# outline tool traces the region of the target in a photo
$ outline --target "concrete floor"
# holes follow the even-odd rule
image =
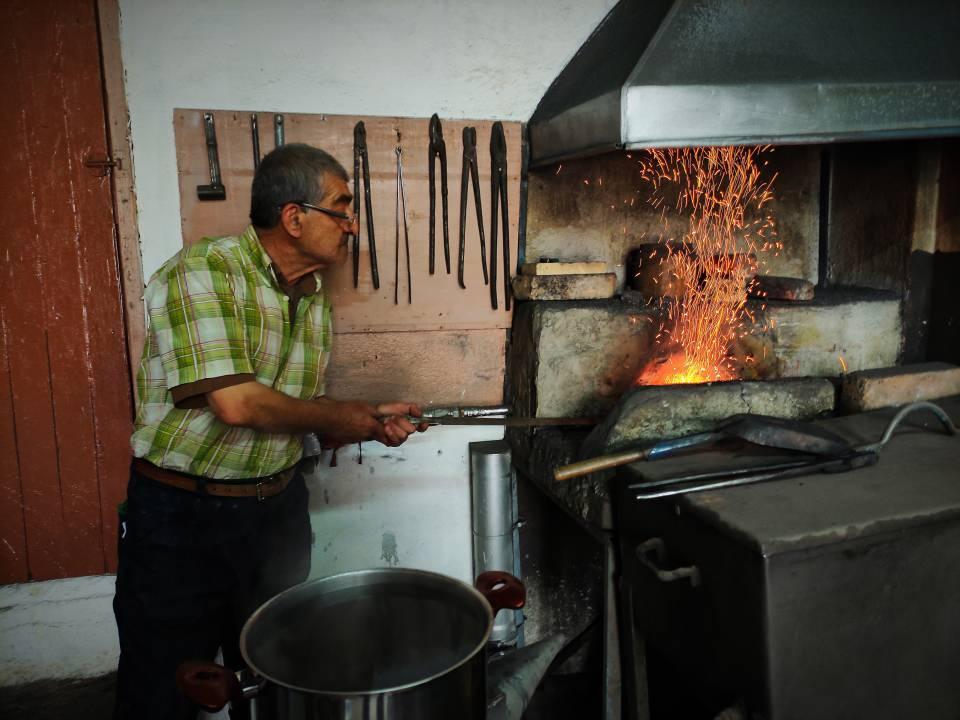
[[[66,717],[75,720],[106,720],[112,717],[115,675],[110,675],[84,680],[60,682],[41,682],[13,688],[0,688],[0,718],[7,720],[61,720]],[[532,700],[523,720],[589,720],[600,717],[600,697],[598,680],[585,674],[547,676]]]
[[[96,678],[71,681],[47,681],[32,683],[23,686],[0,688],[0,716],[6,720],[60,720],[64,718],[75,718],[79,720],[108,720],[113,714],[115,674],[110,674]]]

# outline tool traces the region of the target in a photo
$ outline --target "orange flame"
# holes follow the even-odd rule
[[[641,164],[641,178],[653,188],[648,203],[660,212],[666,238],[670,216],[687,217],[687,229],[678,245],[666,244],[669,262],[661,273],[669,272],[683,290],[683,296],[666,306],[670,329],[662,329],[656,339],[658,359],[645,368],[638,380],[639,384],[697,383],[733,379],[736,375],[727,356],[731,342],[745,330],[747,286],[757,271],[757,254],[783,248],[775,239],[774,221],[765,207],[773,197],[771,188],[775,178],[762,180],[758,157],[767,148],[725,147],[650,150]]]

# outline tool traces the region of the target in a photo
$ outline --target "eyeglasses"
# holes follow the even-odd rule
[[[283,204],[294,204],[304,209],[317,211],[337,219],[345,221],[351,226],[355,225],[358,219],[356,215],[344,213],[327,208],[322,207],[303,202],[294,202]],[[283,208],[281,204],[278,209]]]

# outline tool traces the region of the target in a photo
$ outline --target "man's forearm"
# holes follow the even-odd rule
[[[335,435],[339,429],[338,402],[325,398],[302,400],[292,397],[256,382],[236,384],[207,394],[209,406],[221,420],[231,425],[250,428],[264,433],[299,433],[314,432],[322,437]]]
[[[323,397],[311,400],[302,400],[291,397],[256,382],[246,382],[222,388],[206,394],[209,407],[221,421],[229,425],[250,428],[263,433],[300,433],[313,432],[328,442],[340,444],[370,440],[376,440],[388,446],[399,446],[415,430],[426,430],[425,424],[416,429],[406,416],[422,414],[417,404],[401,402],[387,403],[375,406],[361,401],[336,401]]]

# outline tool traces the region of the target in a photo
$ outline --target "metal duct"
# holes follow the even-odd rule
[[[781,143],[805,143],[960,135],[960,3],[955,0],[740,0],[620,0],[548,90],[529,122],[531,162],[535,165],[622,148]]]
[[[506,441],[469,442],[474,569],[474,576],[489,570],[507,571],[519,578],[520,572],[515,543],[515,514],[516,494],[515,479],[512,472],[510,447]],[[497,614],[489,641],[499,645],[515,645],[518,641],[518,612],[503,611]]]

